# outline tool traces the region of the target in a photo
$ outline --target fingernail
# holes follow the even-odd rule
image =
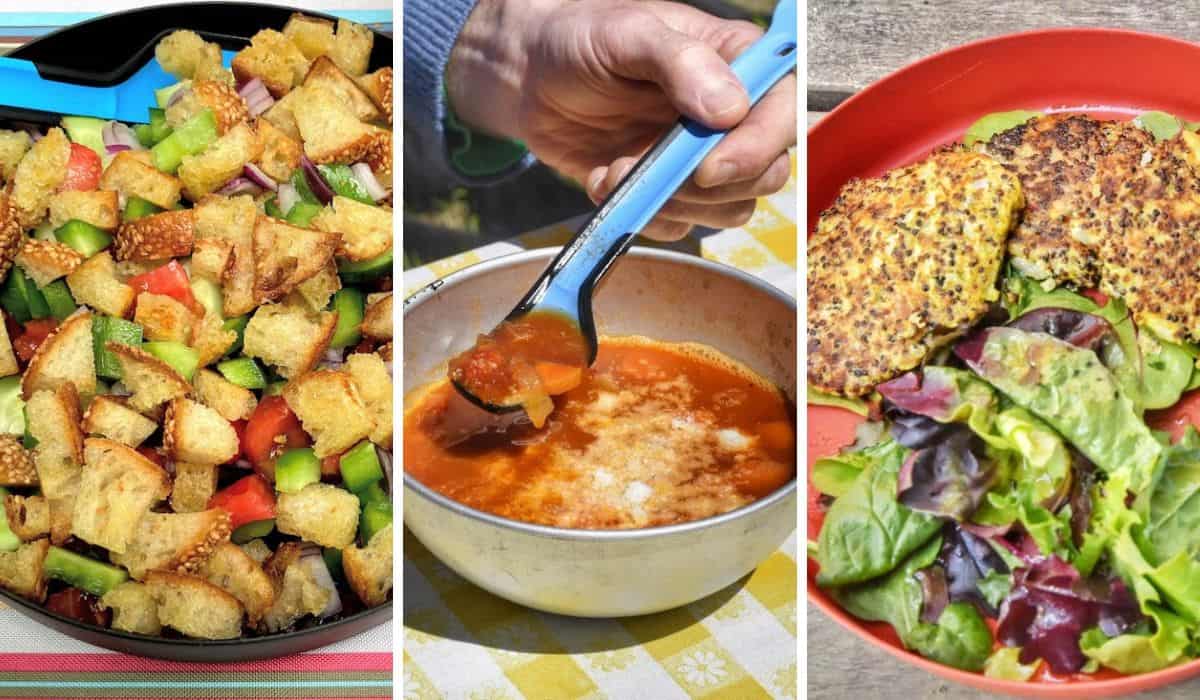
[[[727,183],[731,181],[736,177],[738,170],[737,166],[733,163],[729,161],[722,161],[717,165],[716,170],[707,187],[716,187]]]
[[[587,192],[598,195],[600,186],[607,171],[603,169],[598,169],[589,179],[587,185]]]
[[[741,105],[743,92],[740,87],[730,82],[722,80],[708,85],[701,97],[702,104],[710,116],[719,116],[736,109]]]

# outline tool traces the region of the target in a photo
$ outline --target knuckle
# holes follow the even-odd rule
[[[749,200],[743,203],[739,203],[735,209],[731,213],[731,225],[737,227],[743,226],[751,220],[756,209],[757,203],[755,200]]]

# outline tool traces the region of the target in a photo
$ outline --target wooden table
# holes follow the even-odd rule
[[[808,123],[809,127],[842,100],[897,69],[927,55],[980,38],[1030,29],[1060,26],[1100,26],[1133,29],[1200,41],[1200,14],[1188,3],[1130,3],[1096,0],[985,2],[978,0],[896,0],[868,3],[839,0],[810,0],[807,4],[808,34]],[[967,700],[998,697],[950,683],[899,662],[848,633],[813,606],[808,605],[808,696],[811,700],[876,699],[922,700],[928,698]],[[1137,696],[1149,700],[1182,700],[1200,697],[1200,679]]]

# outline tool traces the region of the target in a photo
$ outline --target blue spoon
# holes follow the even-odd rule
[[[0,106],[29,112],[33,114],[83,116],[133,123],[148,123],[148,108],[156,107],[154,91],[179,82],[177,78],[165,72],[154,57],[152,47],[150,51],[142,51],[139,55],[149,54],[149,60],[135,70],[131,66],[124,79],[111,85],[88,85],[53,80],[43,77],[34,62],[0,56]],[[235,52],[223,49],[224,64],[228,67]]]
[[[553,261],[505,319],[510,321],[533,312],[553,312],[574,322],[583,335],[589,350],[588,363],[594,362],[598,349],[598,340],[592,312],[592,296],[596,286],[619,256],[627,250],[636,236],[654,217],[728,132],[711,129],[683,117],[636,165]],[[748,93],[752,105],[760,100],[771,87],[795,68],[797,60],[797,0],[782,0],[776,7],[769,30],[730,65]],[[455,387],[471,402],[492,412],[520,411],[521,405],[499,406],[481,400],[456,381]]]

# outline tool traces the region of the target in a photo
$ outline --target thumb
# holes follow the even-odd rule
[[[634,7],[626,9],[601,25],[598,53],[612,72],[627,78],[653,82],[661,88],[672,105],[682,114],[713,128],[724,129],[734,126],[744,118],[749,110],[749,97],[731,69],[715,48],[669,27],[651,12]]]

